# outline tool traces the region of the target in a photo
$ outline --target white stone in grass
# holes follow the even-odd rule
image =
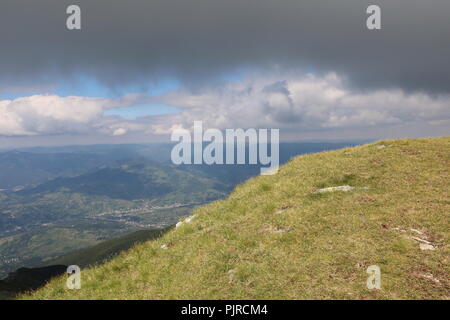
[[[429,245],[432,243],[427,240],[416,237],[412,237],[410,238],[416,241],[424,244],[429,244]]]
[[[195,217],[195,215],[191,215],[193,216],[188,216],[190,217],[186,218],[184,222],[186,223],[190,223]]]
[[[234,281],[235,277],[235,275],[236,271],[233,269],[232,269],[228,271],[228,275],[229,281],[230,283]]]
[[[424,251],[425,250],[436,250],[436,248],[430,241],[416,237],[409,237],[412,239],[418,242],[419,242],[419,246],[420,250]]]
[[[441,284],[441,281],[433,276],[431,273],[427,273],[429,274],[421,274],[422,277],[430,280],[437,284]]]
[[[332,187],[324,188],[320,189],[315,192],[317,193],[321,193],[330,192],[341,191],[345,192],[350,191],[356,188],[346,185],[343,186]]]
[[[436,249],[433,245],[429,244],[421,243],[419,245],[420,250],[424,251],[425,250],[436,250]]]
[[[425,234],[421,231],[416,229],[410,228],[410,230],[420,235],[421,235]]]
[[[367,190],[370,188],[368,187],[358,187],[360,188],[349,186],[350,185],[345,185],[343,186],[331,187],[319,189],[314,193],[318,193],[334,192],[338,191],[347,192],[356,189]]]
[[[291,229],[291,228],[288,227],[288,228],[277,229],[272,232],[276,233],[286,233],[292,230]]]
[[[161,249],[165,249],[164,250],[168,249],[167,245],[166,244],[162,244],[164,245],[161,245]]]
[[[378,144],[377,149],[383,149],[387,147],[384,145],[379,145]]]
[[[197,215],[193,215],[188,217],[183,221],[181,221],[176,224],[176,228],[178,228],[184,224],[186,223],[190,223],[196,216]]]

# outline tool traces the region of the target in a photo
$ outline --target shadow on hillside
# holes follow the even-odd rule
[[[53,266],[49,266],[37,268],[21,268],[13,272],[9,273],[8,277],[0,281],[0,299],[5,300],[12,299],[19,294],[25,292],[35,290],[45,285],[50,280],[65,273],[68,267],[64,265],[55,265]]]
[[[83,268],[104,263],[108,261],[118,254],[129,249],[135,245],[147,241],[157,239],[173,228],[175,226],[171,226],[161,229],[140,230],[115,239],[108,240],[92,247],[79,250],[69,254],[48,262],[49,265],[32,268],[21,268],[11,273],[4,279],[0,281],[0,300],[10,300],[23,293],[36,290],[43,286],[53,278],[60,276],[66,273],[68,265],[76,265]]]

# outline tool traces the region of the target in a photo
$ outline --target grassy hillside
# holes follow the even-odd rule
[[[256,177],[237,187],[227,200],[218,201],[196,210],[194,219],[160,238],[138,245],[103,265],[82,270],[82,290],[65,290],[65,278],[56,279],[42,289],[22,298],[31,299],[229,299],[308,299],[312,298],[365,299],[383,299],[450,298],[449,230],[450,194],[450,137],[433,139],[383,141],[364,146],[297,157],[282,167],[277,175]],[[378,265],[381,269],[382,290],[368,290],[366,268],[371,265]],[[356,188],[350,191],[316,192],[321,188],[339,186],[348,185]],[[421,250],[420,245],[426,243],[435,250]]]
[[[168,227],[169,228],[160,229],[140,230],[118,238],[106,241],[94,246],[76,251],[45,263],[44,266],[57,265],[77,265],[81,268],[83,268],[109,260],[117,254],[139,243],[160,237],[169,230],[172,228]]]
[[[39,288],[52,277],[65,272],[68,265],[77,265],[82,268],[106,262],[121,252],[130,248],[137,244],[160,237],[173,227],[168,227],[163,229],[140,230],[115,239],[109,240],[88,248],[82,249],[44,263],[38,267],[29,269],[25,271],[22,267],[11,274],[5,279],[0,281],[0,300],[11,299],[16,296],[19,292],[23,292],[32,288]],[[44,267],[47,270],[43,271]]]

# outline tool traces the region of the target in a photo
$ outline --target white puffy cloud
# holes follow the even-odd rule
[[[112,134],[114,136],[120,136],[125,134],[129,131],[125,128],[118,128],[114,130]]]
[[[164,117],[164,122],[153,126],[156,133],[165,133],[164,128],[179,127],[190,128],[195,120],[202,120],[210,127],[221,128],[254,127],[281,128],[305,131],[344,128],[358,128],[410,123],[419,121],[431,121],[450,119],[450,99],[449,95],[432,96],[418,92],[407,93],[398,89],[361,92],[346,86],[344,80],[336,74],[332,73],[321,77],[315,75],[275,77],[254,77],[220,87],[208,88],[195,92],[180,90],[163,95],[159,97],[160,102],[176,106],[182,109],[181,113]]]
[[[170,134],[174,129],[192,128],[194,121],[202,120],[205,127],[222,129],[231,128],[279,128],[282,132],[316,134],[320,132],[331,132],[343,129],[358,133],[368,132],[372,129],[390,126],[423,128],[422,124],[434,127],[446,128],[450,120],[450,96],[446,95],[433,96],[419,92],[405,92],[398,89],[366,91],[359,91],[347,86],[345,81],[335,73],[322,76],[314,75],[301,75],[255,76],[218,86],[210,86],[191,91],[183,88],[155,97],[132,94],[117,99],[48,95],[38,95],[10,100],[0,100],[0,136],[31,136],[87,133],[91,136],[99,135],[110,136],[116,139],[123,136],[138,135],[145,137]],[[117,116],[106,116],[103,111],[112,108],[140,105],[146,102],[155,102],[178,107],[181,112],[173,114],[139,117],[133,120]]]
[[[73,96],[63,97],[55,95],[36,95],[18,98],[14,100],[0,100],[0,135],[9,136],[26,136],[79,133],[86,133],[100,128],[99,123],[107,118],[103,116],[103,112],[108,109],[118,107],[127,107],[147,99],[147,97],[135,94],[131,94],[118,99],[97,98]],[[123,134],[127,132],[122,130],[117,131],[117,128],[110,128],[111,134]],[[101,129],[108,132],[108,122]]]

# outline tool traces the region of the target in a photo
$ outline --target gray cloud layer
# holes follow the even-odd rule
[[[368,128],[424,122],[435,126],[450,125],[450,95],[428,95],[420,92],[406,93],[400,89],[378,90],[363,93],[347,89],[338,75],[331,73],[323,77],[308,75],[301,77],[286,76],[282,78],[272,78],[268,75],[247,79],[222,86],[193,92],[183,89],[168,93],[156,98],[162,102],[177,106],[181,109],[181,113],[161,117],[160,122],[152,124],[153,132],[168,133],[175,127],[190,128],[195,120],[202,119],[207,126],[220,129],[239,127],[280,128],[284,130],[296,130],[300,137],[304,132],[348,128]]]
[[[325,74],[332,71],[349,78],[351,85],[360,89],[400,88],[407,91],[416,90],[441,93],[450,93],[450,0],[374,0],[369,3],[380,5],[382,10],[382,31],[370,31],[365,28],[366,11],[369,1],[363,0],[178,0],[82,0],[2,0],[0,6],[0,87],[26,86],[42,82],[53,83],[76,72],[94,76],[106,84],[114,86],[144,82],[166,75],[179,77],[189,84],[207,81],[220,74],[243,68],[270,69],[281,71],[300,69]],[[82,11],[82,32],[65,30],[66,8],[69,4],[80,4]]]

